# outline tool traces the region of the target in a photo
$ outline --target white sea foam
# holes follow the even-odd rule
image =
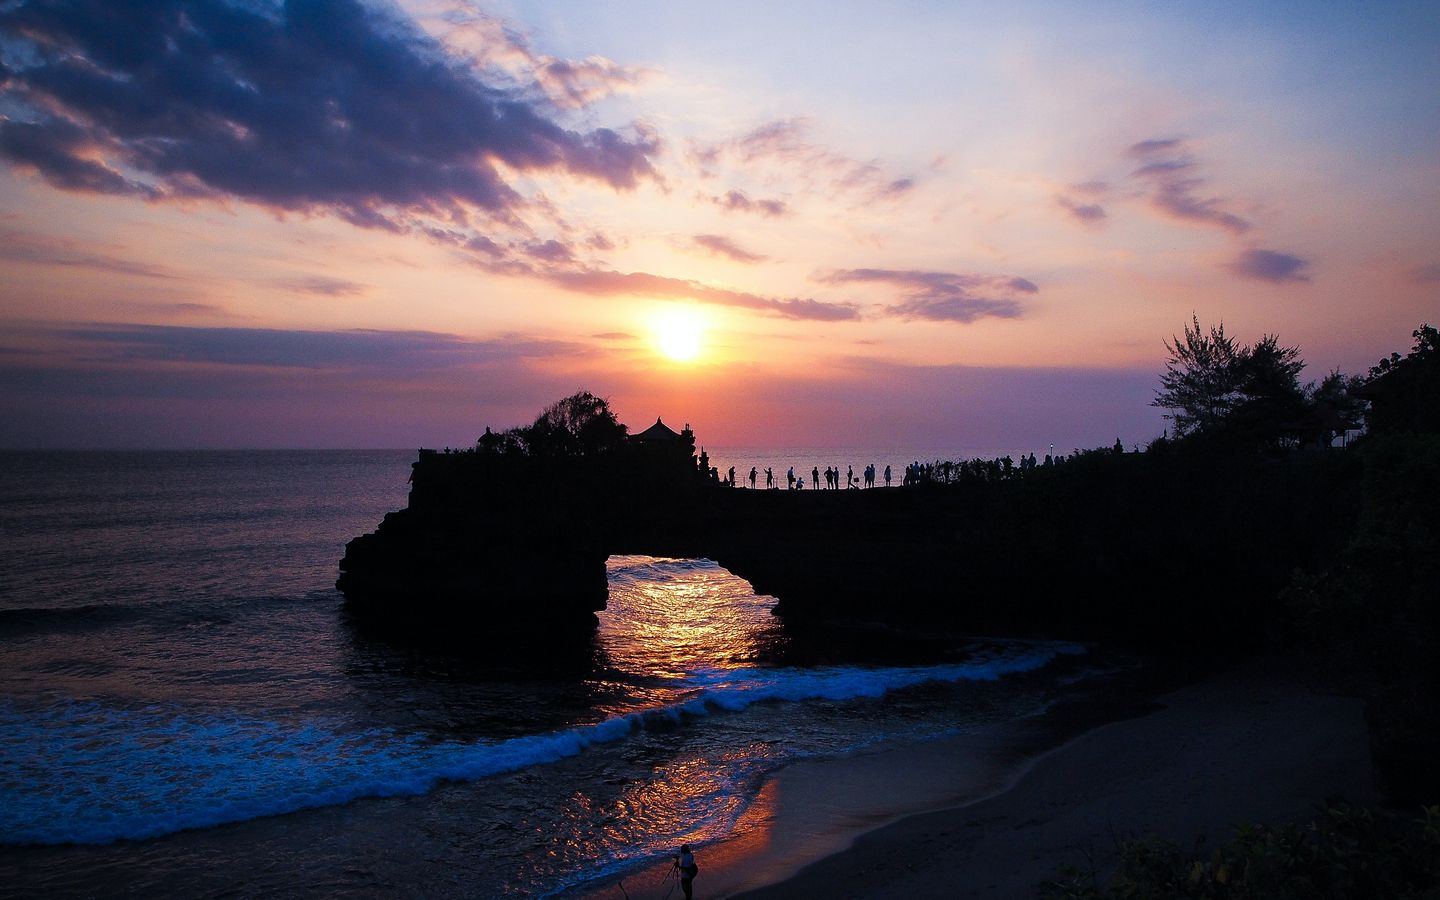
[[[703,670],[678,681],[676,702],[562,730],[499,741],[435,742],[392,730],[348,728],[339,721],[287,722],[199,713],[153,706],[128,710],[93,701],[60,701],[42,710],[0,704],[0,841],[13,844],[105,843],[120,839],[138,839],[373,797],[424,794],[443,781],[468,781],[563,760],[594,746],[623,740],[657,720],[672,722],[720,711],[735,712],[761,702],[792,703],[869,698],[928,682],[988,681],[1043,667],[1060,654],[1084,652],[1070,644],[1034,644],[954,665],[905,667],[755,668]]]

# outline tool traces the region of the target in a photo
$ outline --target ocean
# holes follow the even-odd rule
[[[405,504],[411,451],[174,451],[0,453],[0,883],[22,896],[549,896],[599,891],[685,843],[711,848],[764,824],[747,814],[768,777],[799,761],[845,757],[959,734],[1039,714],[1098,666],[1090,647],[972,636],[909,642],[860,636],[834,640],[788,634],[768,598],[709,560],[611,557],[610,599],[593,639],[541,648],[514,648],[476,634],[472,646],[434,648],[395,642],[352,623],[333,584],[344,544]],[[907,461],[942,459],[943,453],[817,449],[774,451],[715,448],[712,465],[773,467],[782,486],[785,467],[893,465],[896,484]]]

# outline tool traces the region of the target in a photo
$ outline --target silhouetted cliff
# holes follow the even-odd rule
[[[691,461],[622,453],[568,460],[425,453],[416,463],[410,505],[348,545],[339,586],[357,610],[412,624],[488,628],[530,623],[552,626],[585,625],[606,602],[605,558],[616,553],[709,557],[778,599],[777,611],[789,624],[878,620],[912,627],[1078,637],[1117,637],[1243,643],[1258,640],[1293,569],[1317,567],[1341,548],[1357,513],[1359,481],[1356,458],[1341,451],[1301,453],[1282,459],[1208,457],[1184,452],[1117,454],[1106,451],[1000,478],[877,490],[755,491],[727,488],[698,475]]]

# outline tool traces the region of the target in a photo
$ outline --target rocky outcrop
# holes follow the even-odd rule
[[[1221,463],[1169,459],[1153,454],[1102,454],[1000,480],[876,490],[756,491],[728,488],[698,474],[688,455],[659,458],[627,453],[580,459],[490,458],[480,454],[428,454],[417,460],[409,508],[386,517],[377,531],[349,543],[338,585],[357,612],[432,629],[586,628],[606,603],[605,558],[620,553],[709,557],[778,600],[776,611],[790,624],[880,621],[909,627],[1076,637],[1131,637],[1148,640],[1244,642],[1264,634],[1266,609],[1297,566],[1312,566],[1334,553],[1355,514],[1354,471],[1343,455],[1320,454],[1313,461]]]
[[[405,630],[447,630],[465,633],[574,630],[592,628],[607,599],[606,560],[618,543],[674,544],[683,513],[677,506],[693,496],[699,479],[686,451],[683,459],[644,450],[589,458],[552,458],[422,451],[412,467],[412,487],[407,508],[387,515],[375,532],[357,537],[347,544],[337,585],[355,614],[366,620]]]

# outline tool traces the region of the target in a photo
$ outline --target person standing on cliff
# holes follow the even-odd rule
[[[757,475],[758,473],[756,467],[752,466],[749,472],[749,483],[752,490],[756,488]]]
[[[811,478],[811,484],[814,489],[820,489],[820,473],[818,467],[812,467]]]
[[[693,880],[698,873],[699,868],[695,861],[690,845],[686,844],[680,848],[679,854],[673,857],[680,876],[680,885],[686,899],[693,900]]]
[[[774,488],[774,479],[772,467],[767,467],[765,471],[767,490]]]

